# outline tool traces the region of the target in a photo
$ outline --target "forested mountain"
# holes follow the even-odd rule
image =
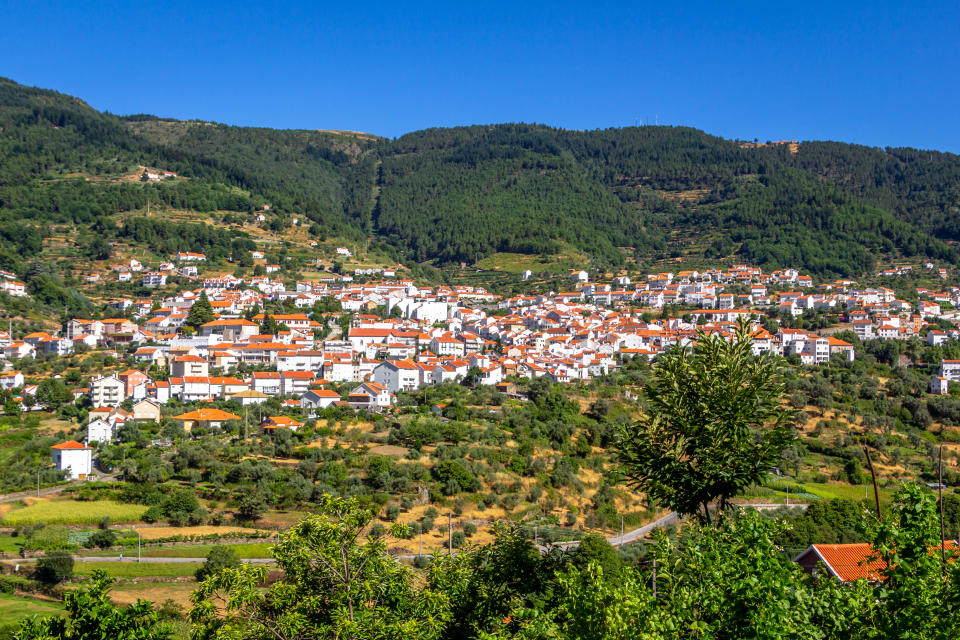
[[[228,250],[240,232],[195,233],[163,222],[118,224],[117,216],[151,208],[246,214],[270,205],[266,225],[282,229],[294,215],[305,222],[316,237],[378,238],[408,262],[472,263],[497,252],[554,254],[572,250],[588,254],[599,267],[668,256],[746,261],[765,267],[794,266],[822,276],[863,274],[880,262],[916,255],[955,265],[960,256],[960,155],[905,149],[880,149],[830,142],[804,142],[793,152],[785,145],[749,145],[726,140],[686,127],[643,127],[571,132],[537,125],[513,124],[423,130],[391,141],[366,134],[236,127],[197,121],[184,122],[144,115],[120,117],[96,111],[77,98],[0,79],[0,268],[20,268],[41,253],[51,225],[71,225],[78,245],[119,234],[166,249],[177,244],[178,233],[193,236],[182,248]],[[135,179],[144,166],[175,172],[181,179],[146,184]]]

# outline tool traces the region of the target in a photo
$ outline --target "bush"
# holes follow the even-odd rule
[[[101,548],[101,549],[114,546],[116,543],[116,536],[112,530],[98,530],[88,537],[84,543],[84,547],[89,548]]]
[[[474,535],[477,531],[477,527],[473,522],[468,522],[463,525],[463,532],[467,537]]]
[[[195,574],[197,581],[202,581],[226,568],[238,568],[241,564],[240,560],[235,552],[232,548],[218,544],[211,549],[203,566],[198,569]]]
[[[267,511],[268,505],[265,497],[260,491],[255,491],[250,493],[246,493],[240,500],[238,508],[238,514],[242,520],[257,520]]]
[[[157,522],[164,517],[163,508],[159,505],[153,505],[142,516],[143,521],[149,523],[153,523]]]
[[[42,558],[38,559],[36,570],[36,578],[42,582],[49,584],[58,584],[73,578],[74,560],[72,556],[69,552],[61,551],[53,551],[48,553]]]
[[[386,507],[385,520],[391,522],[396,521],[398,517],[400,512],[400,506],[393,504]]]
[[[425,517],[421,522],[421,529],[423,533],[427,533],[432,530],[434,526],[434,522],[433,518],[429,517]]]
[[[27,534],[27,541],[23,548],[30,550],[64,550],[74,548],[75,545],[70,544],[69,535],[69,530],[62,525],[48,525],[35,527]]]
[[[421,569],[425,569],[429,567],[432,562],[432,557],[427,555],[418,555],[414,557],[413,564],[415,568]]]
[[[466,538],[463,531],[454,531],[451,536],[452,544],[455,548],[463,547],[466,541]]]

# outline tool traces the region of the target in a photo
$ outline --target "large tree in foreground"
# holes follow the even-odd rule
[[[784,448],[793,437],[790,425],[795,413],[782,402],[784,390],[777,360],[771,356],[755,357],[752,353],[751,329],[747,321],[741,321],[732,339],[699,333],[692,350],[676,347],[658,358],[653,377],[646,390],[648,405],[638,423],[620,430],[617,447],[619,460],[629,483],[663,505],[683,515],[698,514],[707,522],[711,522],[710,505],[714,503],[722,512],[730,498],[751,484],[761,482],[771,467],[779,462]]]
[[[443,593],[424,587],[411,568],[400,563],[387,553],[383,539],[363,536],[374,516],[356,500],[324,496],[318,507],[319,514],[307,517],[281,536],[273,551],[280,574],[278,579],[267,586],[265,567],[246,564],[233,568],[225,568],[207,577],[191,597],[195,640],[271,639],[276,640],[435,640],[449,620],[450,605]],[[394,524],[398,534],[404,525]]]

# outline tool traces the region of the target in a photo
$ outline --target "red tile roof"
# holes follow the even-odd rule
[[[70,440],[56,445],[51,446],[52,449],[63,450],[86,450],[91,448],[75,441]]]

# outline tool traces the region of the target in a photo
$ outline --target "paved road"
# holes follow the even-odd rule
[[[679,517],[675,512],[671,512],[651,523],[625,533],[621,536],[608,537],[607,541],[613,546],[619,546],[633,542],[649,533],[655,529],[665,527],[678,521]],[[769,510],[781,508],[786,506],[792,508],[805,509],[809,506],[803,503],[790,505],[775,503],[761,503],[759,504],[748,504],[734,505],[743,508],[753,508],[759,510]],[[568,548],[574,548],[579,546],[579,541],[565,541],[544,545],[538,545],[542,551],[548,551],[551,547]]]
[[[65,485],[61,486],[49,487],[40,490],[39,493],[35,490],[26,491],[8,494],[0,495],[0,503],[6,503],[15,502],[29,497],[46,496],[58,494],[65,490],[69,485]]]
[[[55,495],[60,493],[70,487],[82,485],[84,481],[76,481],[68,484],[42,488],[38,493],[35,489],[8,494],[0,495],[0,503],[7,503],[14,502],[31,497]],[[112,482],[117,480],[119,476],[103,476],[98,478],[97,482]]]
[[[116,556],[93,556],[73,555],[74,561],[138,563],[135,553],[133,556],[126,556],[122,557]],[[149,557],[143,556],[139,562],[146,563],[202,563],[206,561],[206,557],[194,558],[170,557]],[[258,564],[263,564],[276,562],[273,558],[245,558],[240,560],[245,563]],[[21,563],[35,562],[38,558],[13,559],[9,559],[10,561],[15,560]]]

